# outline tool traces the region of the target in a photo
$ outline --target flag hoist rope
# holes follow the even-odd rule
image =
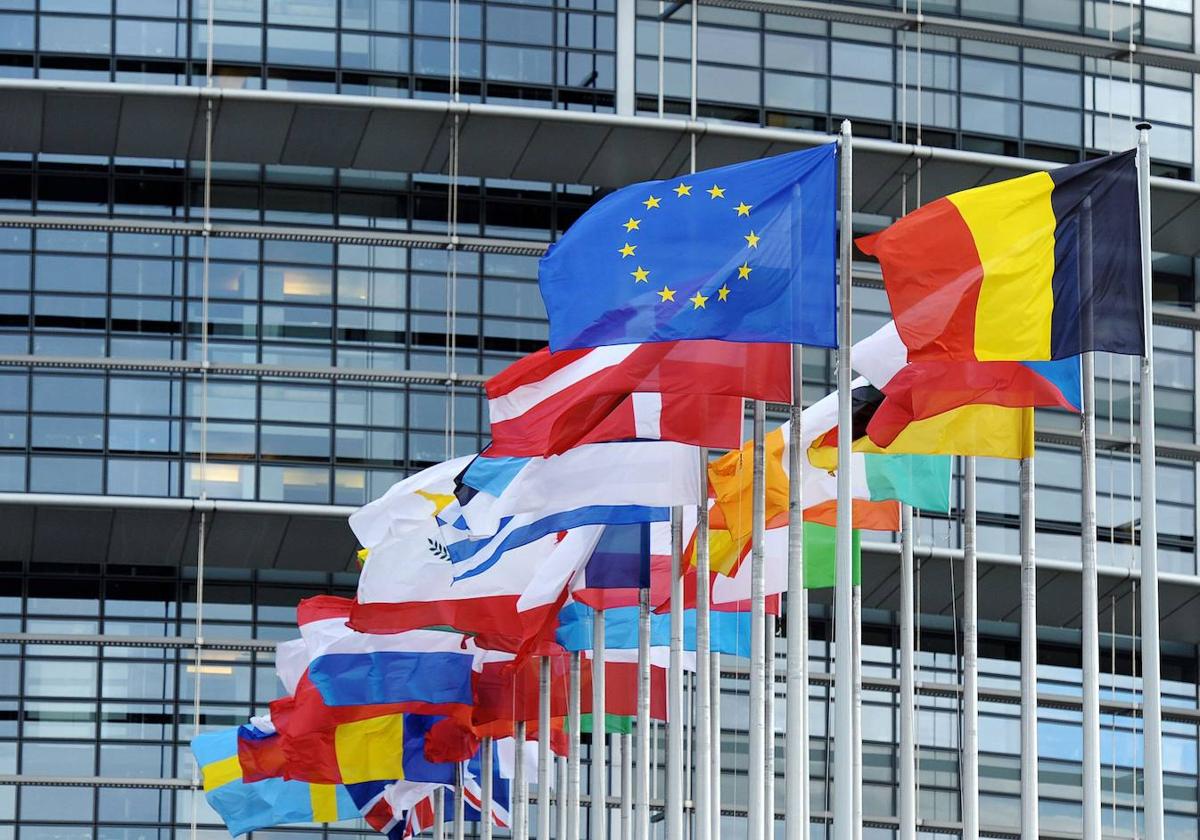
[[[1141,258],[1145,353],[1142,359],[1139,390],[1141,401],[1140,429],[1141,491],[1141,594],[1143,669],[1144,795],[1144,813],[1146,836],[1150,838],[1165,838],[1162,751],[1162,727],[1156,510],[1155,411],[1153,359],[1150,188],[1149,123],[1138,123],[1138,173]]]
[[[785,752],[785,822],[786,840],[807,840],[809,833],[809,796],[808,645],[808,601],[804,581],[803,548],[803,455],[802,450],[803,366],[803,349],[801,345],[792,345],[792,403],[790,409],[788,464],[789,471],[787,597],[786,626],[787,630]]]
[[[851,470],[843,467],[851,462],[850,354],[852,336],[851,330],[852,172],[852,132],[850,120],[842,122],[840,137],[839,227],[838,263],[840,302],[838,314],[837,380],[838,394],[838,448],[836,536],[836,581],[834,605],[836,656],[834,666],[834,683],[835,721],[833,831],[833,840],[854,840],[854,792],[853,665],[850,653],[853,646],[852,607],[853,567],[852,547]]]
[[[214,129],[213,97],[209,96],[205,105],[203,200],[200,350],[201,360],[200,386],[199,497],[202,502],[207,500],[208,474],[208,395],[210,296],[210,279],[213,135]],[[207,526],[207,512],[201,511],[198,524],[195,598],[195,645],[193,657],[193,738],[201,733],[203,619]],[[202,794],[200,769],[193,756],[192,765],[192,788],[190,808],[190,840],[197,840],[199,798]],[[206,29],[207,40],[205,64],[206,88],[213,88],[213,50],[214,0],[207,0]]]

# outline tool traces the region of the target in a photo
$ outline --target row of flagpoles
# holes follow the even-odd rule
[[[489,383],[495,452],[443,463],[395,487],[351,519],[368,552],[356,602],[302,604],[299,639],[280,646],[279,673],[290,694],[238,731],[200,736],[194,746],[210,801],[235,833],[306,815],[317,822],[359,813],[384,834],[406,836],[428,827],[463,838],[468,805],[478,812],[481,836],[490,838],[493,821],[510,826],[514,837],[582,838],[581,752],[584,702],[591,716],[589,838],[651,838],[653,609],[669,602],[664,817],[667,840],[718,838],[721,826],[720,646],[714,644],[715,582],[734,567],[713,568],[713,532],[724,534],[742,551],[728,502],[738,479],[714,469],[749,456],[749,669],[747,838],[765,840],[775,829],[774,621],[766,599],[788,592],[784,773],[785,824],[788,840],[809,836],[810,812],[805,512],[825,498],[804,498],[812,461],[836,430],[834,586],[832,837],[859,840],[863,826],[862,755],[861,587],[856,581],[854,534],[860,502],[866,510],[873,497],[855,484],[864,433],[854,423],[851,367],[864,368],[852,356],[852,140],[848,121],[838,137],[836,301],[837,384],[834,428],[805,425],[801,344],[790,346],[790,422],[769,447],[763,399],[753,400],[751,444],[710,465],[703,426],[680,448],[667,443],[667,392],[657,394],[657,444],[616,443],[647,436],[640,390],[628,395],[632,427],[613,414],[584,429],[520,426],[546,399],[542,385],[590,356],[540,356],[550,373]],[[656,527],[664,522],[663,501],[669,501],[669,597],[652,598],[655,577],[649,567],[636,593],[636,718],[631,736],[613,742],[620,759],[617,829],[610,823],[607,727],[608,615],[604,599],[595,606],[586,643],[571,643],[565,692],[555,693],[557,647],[545,637],[585,575],[604,574],[600,534],[621,525]],[[1141,306],[1142,602],[1144,653],[1145,812],[1148,837],[1164,836],[1158,646],[1147,126],[1141,126],[1137,155]],[[1100,784],[1094,401],[1091,345],[1082,355],[1083,837],[1100,837]],[[1029,840],[1038,836],[1036,574],[1031,449],[1020,462],[1021,564],[1021,833]],[[976,452],[964,453],[962,805],[963,837],[979,836]],[[900,661],[897,781],[900,836],[914,839],[918,830],[916,726],[913,494],[881,497],[900,502]],[[779,528],[771,469],[786,471],[785,585],[767,590],[768,531]],[[514,713],[482,720],[479,684],[490,663],[500,663]],[[633,288],[655,272],[653,240],[634,236],[643,220],[630,214],[618,262],[641,251]],[[1079,288],[1093,289],[1093,210],[1085,195],[1077,228]],[[669,188],[682,203],[700,182],[635,186],[648,219]],[[537,662],[537,709],[518,713],[518,673],[524,661]],[[738,253],[744,280],[754,270],[771,282],[771,259]],[[473,585],[516,574],[501,596],[472,597]],[[752,252],[763,237],[784,236],[770,217],[743,237]],[[700,318],[708,298],[699,287],[692,304],[665,316]],[[691,714],[685,713],[685,652],[695,655]],[[689,472],[657,496],[655,469]],[[529,767],[536,765],[537,826],[530,825]],[[694,646],[685,650],[685,609],[694,609]],[[536,724],[536,762],[527,763],[529,727]],[[565,734],[565,756],[555,761],[555,730]],[[639,561],[651,564],[652,536],[638,550]],[[366,759],[339,751],[351,743],[371,754]],[[705,174],[739,184],[730,168]],[[709,530],[712,494],[721,525]],[[868,439],[867,453],[886,453],[889,447]],[[741,200],[736,217],[749,217],[755,206]],[[886,398],[893,371],[875,382]],[[691,761],[685,753],[685,726],[691,721]],[[554,258],[569,266],[572,252],[563,246]],[[706,202],[725,198],[715,180]],[[684,582],[694,579],[693,608]],[[684,521],[695,510],[690,540]]]

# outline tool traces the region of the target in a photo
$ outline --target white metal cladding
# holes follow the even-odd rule
[[[699,166],[706,168],[832,142],[833,136],[803,131],[674,118],[645,117],[488,104],[211,88],[0,79],[0,152],[69,154],[190,160],[203,157],[204,100],[214,100],[213,156],[218,161],[429,173],[447,172],[449,128],[456,114],[461,120],[460,175],[612,187],[679,175],[687,170],[690,138],[696,136]],[[901,188],[922,162],[922,194],[930,200],[954,191],[1053,166],[1041,161],[859,138],[855,144],[855,203],[857,212],[893,217],[900,213]],[[1200,255],[1200,183],[1153,178],[1154,249],[1179,254]]]

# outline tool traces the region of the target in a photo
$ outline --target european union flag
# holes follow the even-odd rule
[[[704,171],[674,179],[632,185],[607,196],[582,216],[540,262],[539,283],[549,317],[551,350],[685,339],[794,343],[826,347],[836,347],[836,147],[830,144],[812,149]]]

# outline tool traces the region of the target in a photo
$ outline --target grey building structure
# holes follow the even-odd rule
[[[344,517],[403,476],[488,440],[481,380],[547,341],[536,277],[537,256],[608,188],[687,171],[693,147],[698,168],[809,146],[850,118],[856,131],[855,228],[863,233],[950,191],[1134,145],[1133,120],[1152,122],[1154,284],[1167,829],[1171,838],[1200,838],[1200,570],[1197,566],[1196,256],[1200,251],[1197,13],[1191,0],[699,0],[199,0],[0,0],[0,840],[148,840],[190,836],[194,798],[188,740],[195,729],[236,725],[282,691],[273,673],[273,642],[294,635],[295,602],[313,593],[353,593],[356,547]],[[1136,370],[1126,358],[1097,358],[1104,824],[1107,837],[1142,837],[1137,521]],[[1080,837],[1079,419],[1048,411],[1040,415],[1036,502],[1039,569],[1039,807],[1044,837]],[[1017,465],[980,461],[981,823],[986,836],[1014,837],[1019,822]],[[961,526],[956,515],[918,515],[919,810],[926,836],[953,836],[959,828]],[[864,601],[864,837],[895,836],[897,547],[886,534],[866,543]],[[824,836],[829,797],[831,631],[819,596],[811,616],[811,772],[814,837]],[[743,836],[747,762],[745,670],[730,660],[722,684],[724,838]],[[856,263],[855,334],[864,336],[888,317],[876,266]],[[806,401],[832,389],[832,354],[805,353]],[[279,840],[369,833],[352,825],[255,832]],[[217,839],[224,831],[200,799],[197,834]],[[776,702],[777,770],[782,773],[783,702]]]

